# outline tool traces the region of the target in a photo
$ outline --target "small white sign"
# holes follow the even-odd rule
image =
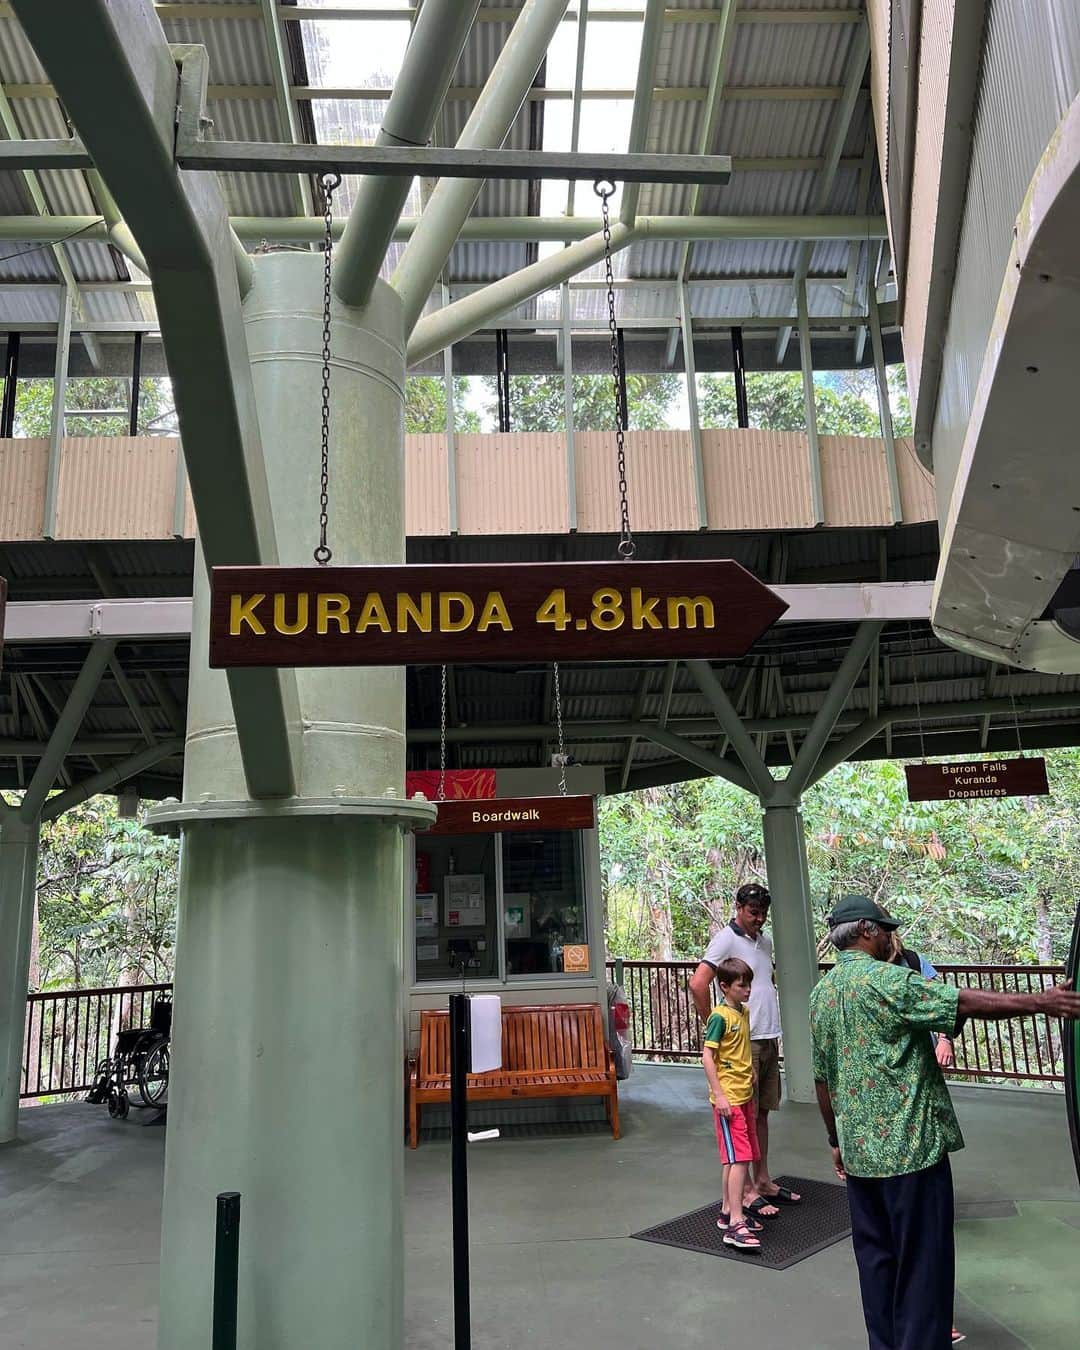
[[[471,1060],[471,1072],[481,1073],[500,1068],[502,1064],[501,1048],[502,1044],[501,999],[499,995],[471,995],[469,1000]]]
[[[416,959],[418,963],[432,961],[437,961],[439,958],[439,946],[437,942],[435,943],[417,943],[416,950]]]

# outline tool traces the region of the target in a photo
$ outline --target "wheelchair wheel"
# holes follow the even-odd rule
[[[138,1067],[138,1088],[145,1104],[154,1107],[162,1105],[167,1095],[169,1074],[169,1046],[167,1041],[161,1041],[140,1057]]]
[[[113,1087],[110,1091],[108,1101],[108,1111],[111,1118],[116,1119],[124,1119],[129,1115],[130,1103],[127,1093],[121,1088]]]

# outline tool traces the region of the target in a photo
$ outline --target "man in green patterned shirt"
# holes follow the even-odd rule
[[[954,1268],[952,1180],[948,1154],[963,1147],[963,1140],[929,1033],[954,1033],[966,1018],[996,1020],[1033,1013],[1080,1018],[1080,995],[1063,987],[1024,996],[958,988],[927,980],[909,967],[889,964],[890,933],[900,925],[866,896],[846,896],[836,906],[829,920],[830,939],[837,952],[836,966],[815,986],[810,999],[814,1073],[819,1104],[838,1176],[846,1177],[855,1251],[870,1350],[947,1350],[951,1343]]]

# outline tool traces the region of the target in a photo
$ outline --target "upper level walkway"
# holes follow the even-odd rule
[[[629,1239],[629,1234],[713,1201],[720,1173],[700,1069],[639,1064],[620,1089],[623,1138],[614,1144],[604,1125],[513,1126],[501,1140],[471,1148],[473,1346],[477,1350],[577,1350],[653,1350],[666,1344],[712,1350],[720,1343],[819,1350],[860,1350],[866,1344],[850,1242],[845,1240],[782,1272]],[[76,1102],[23,1110],[22,1142],[0,1149],[0,1345],[25,1350],[151,1350],[155,1339],[163,1130],[109,1120],[104,1108]],[[968,1147],[953,1157],[957,1197],[958,1290],[955,1316],[977,1350],[1072,1350],[1075,1345],[1075,1275],[1080,1259],[1080,1213],[1061,1094],[982,1088],[952,1089]],[[445,1350],[452,1340],[448,1142],[437,1137],[406,1156],[406,1344],[413,1350]],[[816,1108],[786,1103],[772,1125],[771,1155],[782,1173],[827,1180],[831,1169]],[[1017,1139],[1038,1166],[1015,1167]],[[213,1222],[212,1198],[207,1197],[207,1239]],[[333,1110],[329,1099],[311,1110]]]
[[[883,527],[936,520],[932,477],[917,459],[910,439],[895,440],[895,464],[900,506],[899,519],[894,511],[887,443],[879,437],[818,436],[822,518],[816,519],[813,484],[815,472],[810,441],[806,433],[727,429],[632,432],[627,434],[628,484],[636,532],[785,531],[815,528]],[[577,432],[569,439],[560,433],[426,434],[405,437],[406,535],[412,537],[602,533],[617,530],[619,514],[613,437],[605,432]],[[51,451],[49,438],[0,440],[0,543],[41,540],[161,540],[194,538],[195,518],[177,437],[92,436],[63,438]]]

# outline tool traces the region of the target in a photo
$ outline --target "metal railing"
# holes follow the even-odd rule
[[[22,1099],[46,1098],[88,1091],[93,1084],[96,1066],[111,1053],[118,1030],[148,1026],[155,997],[173,988],[169,983],[32,993],[28,995],[20,1093]]]
[[[20,1097],[25,1100],[87,1092],[93,1084],[96,1065],[110,1054],[118,1030],[149,1025],[154,998],[173,987],[169,983],[35,993],[28,996]],[[624,986],[631,1009],[630,1032],[635,1055],[658,1061],[689,1061],[701,1057],[703,1029],[690,997],[689,982],[697,961],[642,961],[613,959],[606,962],[608,976]],[[1061,1022],[1044,1016],[1028,1016],[1001,1022],[969,1022],[955,1042],[956,1065],[949,1075],[959,1079],[1063,1085],[1064,1077]],[[936,968],[948,984],[1004,992],[1033,992],[1063,981],[1066,969],[1061,965],[977,965],[942,964]]]
[[[646,961],[612,959],[607,962],[607,976],[623,986],[631,1009],[630,1032],[635,1055],[658,1061],[690,1061],[701,1056],[703,1027],[695,1011],[689,989],[689,978],[697,967],[697,961]],[[960,1079],[1064,1085],[1061,1021],[1037,1014],[1001,1022],[968,1022],[955,1042],[955,1067],[948,1076]],[[1034,992],[1064,980],[1064,965],[991,965],[943,964],[936,966],[943,980],[953,985],[1002,992]]]

